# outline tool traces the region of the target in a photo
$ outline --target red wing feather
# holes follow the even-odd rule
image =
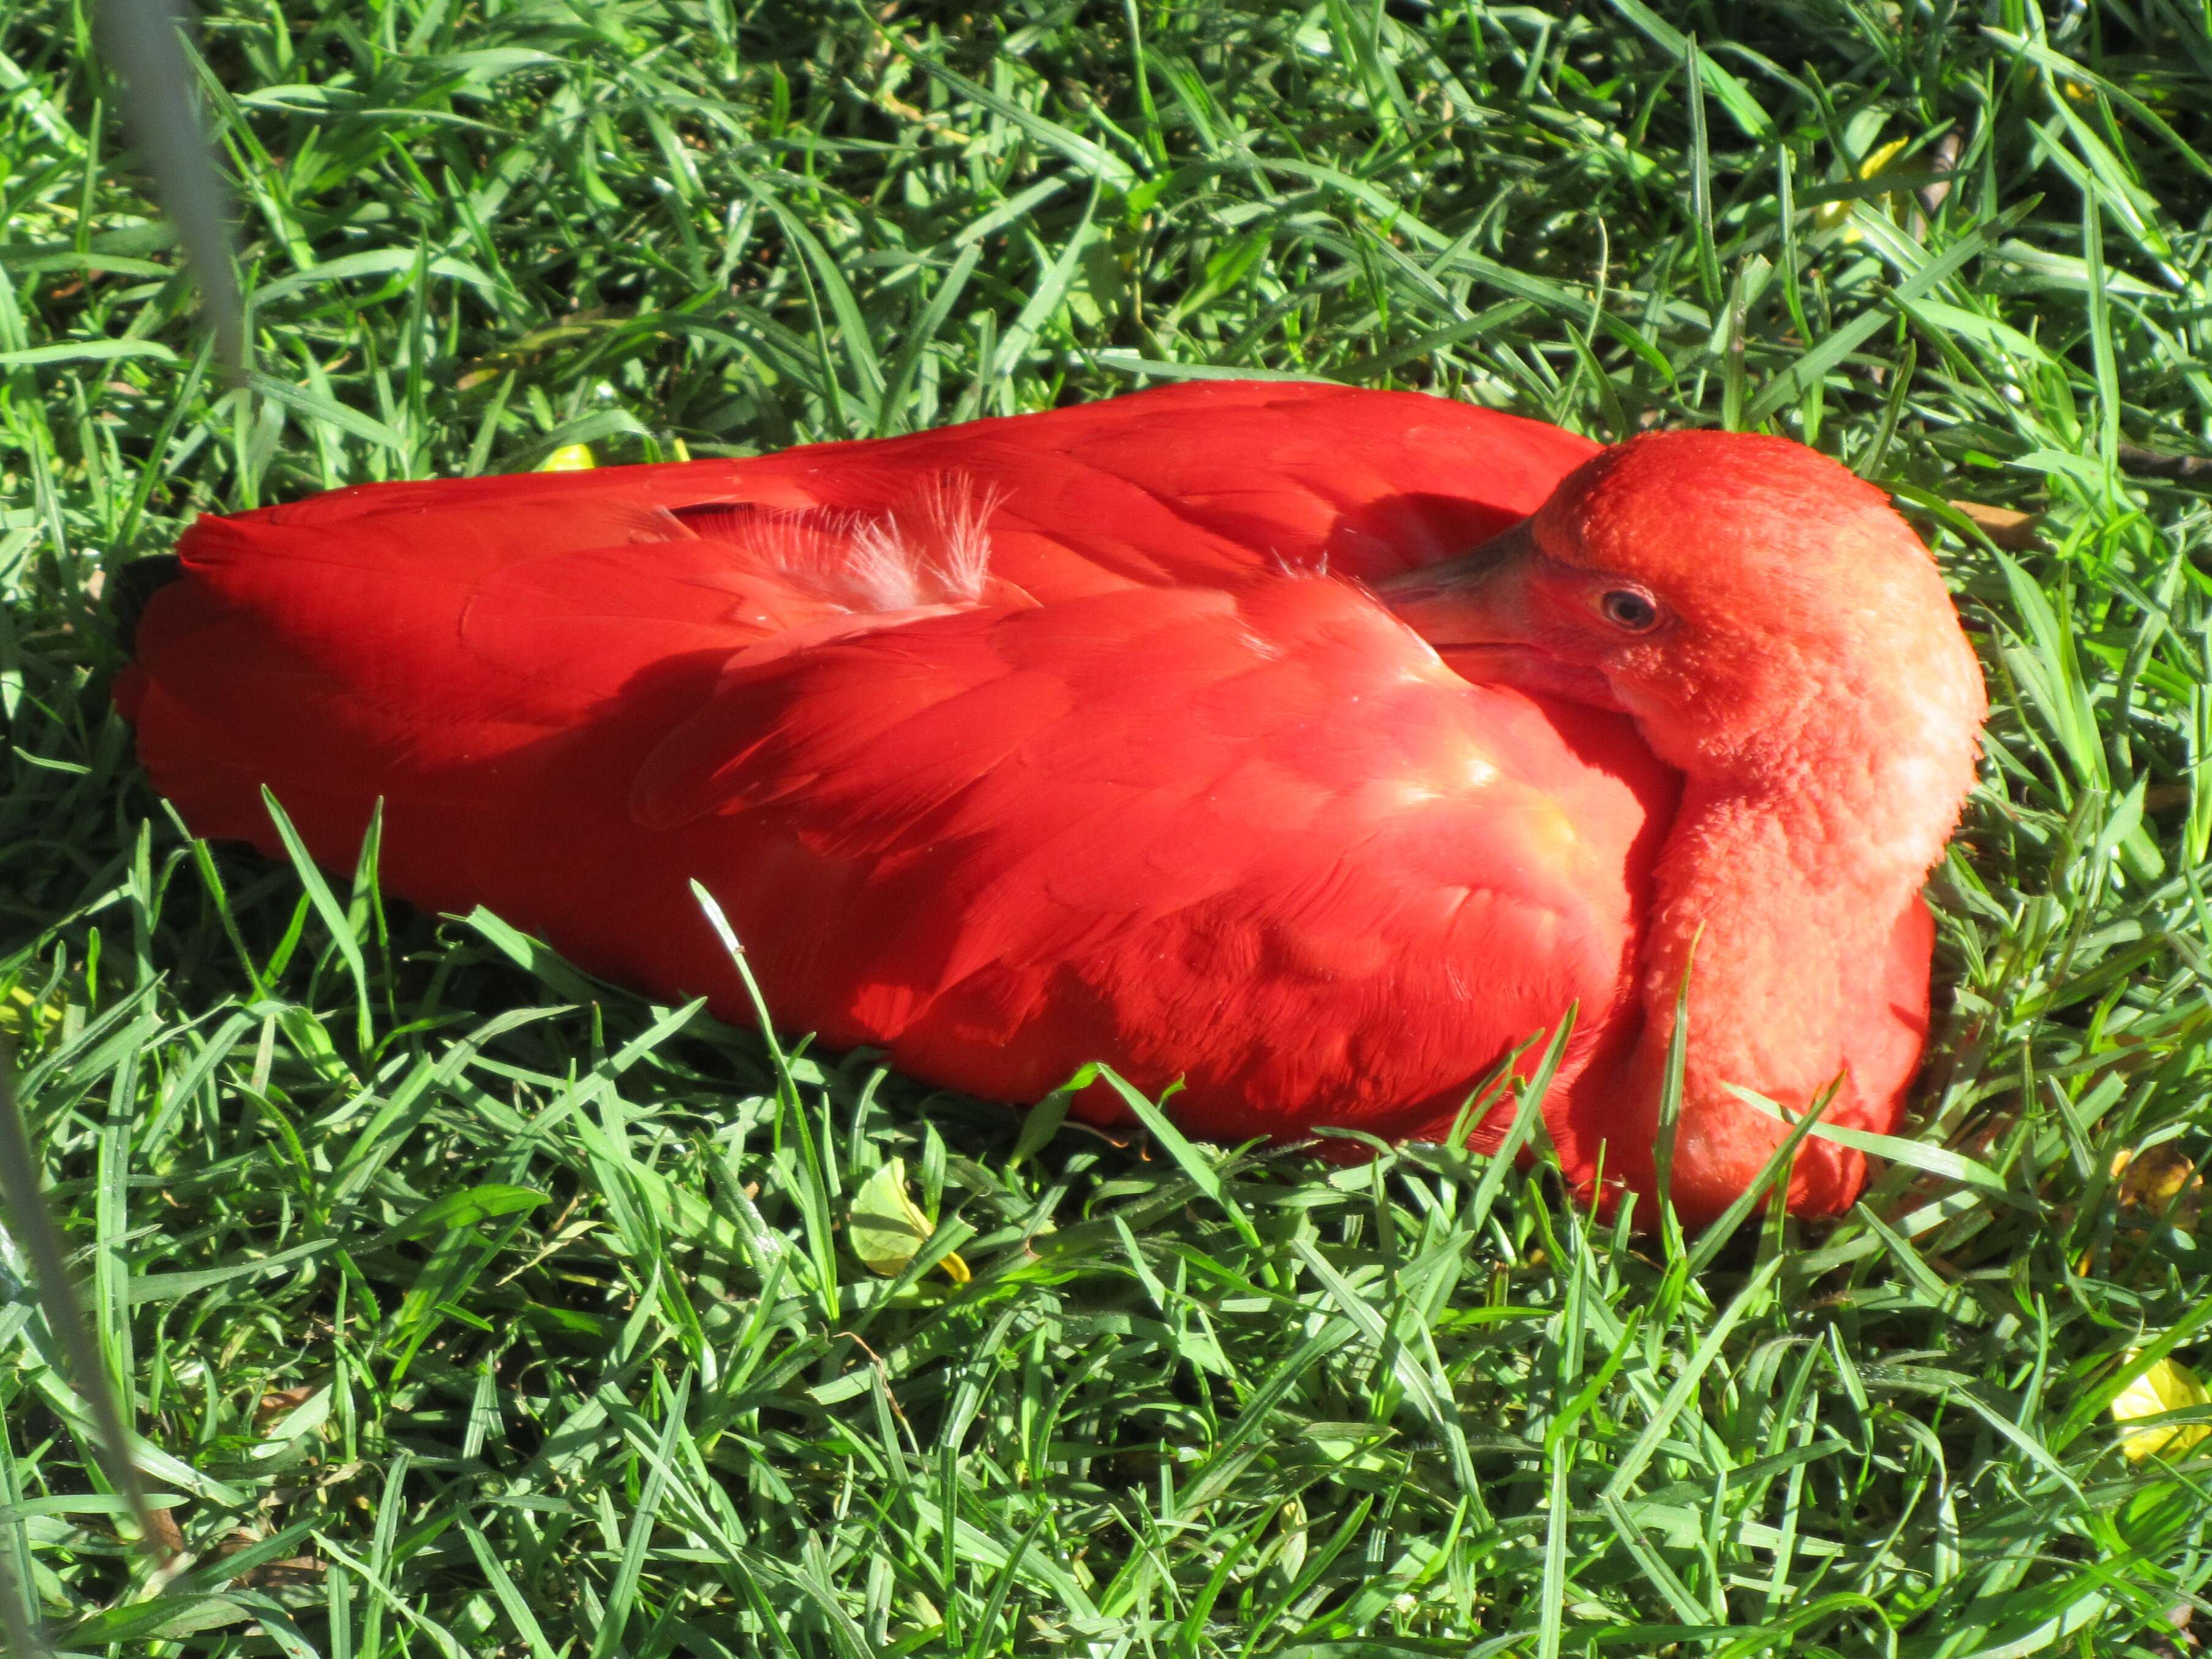
[[[738,924],[779,1018],[842,1044],[879,1042],[920,1074],[1013,1101],[1034,1097],[1086,1059],[1109,1059],[1149,1088],[1185,1078],[1184,1121],[1206,1133],[1295,1133],[1318,1121],[1403,1133],[1442,1115],[1503,1049],[1582,1001],[1587,1033],[1615,998],[1674,783],[1618,719],[1462,684],[1377,605],[1341,583],[1265,574],[1278,567],[1382,574],[1462,548],[1528,511],[1591,447],[1549,428],[1425,398],[1321,386],[1206,383],[1042,416],[733,462],[376,487],[195,526],[181,549],[186,575],[148,607],[132,696],[147,766],[200,832],[272,842],[258,792],[273,787],[319,859],[344,866],[381,799],[387,884],[432,908],[488,904],[611,977],[745,1008],[686,884],[707,880]],[[827,581],[772,526],[838,525],[889,546],[891,521],[957,477],[990,498],[991,569],[976,602],[890,610]]]
[[[1511,1042],[1553,1023],[1577,1000],[1595,1022],[1614,1001],[1649,867],[1648,819],[1668,804],[1668,782],[1616,719],[1569,713],[1586,743],[1616,753],[1619,777],[1597,773],[1519,693],[1465,686],[1372,603],[1335,583],[1263,578],[1238,592],[1126,592],[1032,610],[935,617],[781,657],[755,671],[736,657],[706,703],[644,762],[631,798],[645,830],[670,836],[660,858],[709,883],[738,923],[771,1002],[787,1018],[885,1047],[920,1072],[1012,1099],[1050,1087],[1085,1059],[1108,1058],[1154,1088],[1182,1075],[1185,1120],[1211,1133],[1285,1133],[1322,1121],[1402,1133],[1425,1126]],[[702,955],[678,989],[726,993],[726,975]]]

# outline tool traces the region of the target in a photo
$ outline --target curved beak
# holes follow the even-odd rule
[[[1386,580],[1375,586],[1376,594],[1433,648],[1453,671],[1474,683],[1502,684],[1619,712],[1625,707],[1597,667],[1560,656],[1555,631],[1547,639],[1540,607],[1532,603],[1531,577],[1543,555],[1533,538],[1530,520],[1525,520],[1465,555]]]
[[[1375,592],[1390,609],[1439,652],[1474,646],[1523,644],[1528,641],[1523,590],[1526,568],[1535,550],[1529,520],[1524,520],[1465,555],[1393,576],[1375,585]]]

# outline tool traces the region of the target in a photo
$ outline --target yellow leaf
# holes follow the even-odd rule
[[[1885,170],[1892,161],[1909,145],[1911,139],[1907,137],[1894,140],[1879,148],[1871,153],[1861,168],[1859,176],[1863,179],[1872,179]]]
[[[572,444],[559,447],[548,457],[538,470],[547,472],[562,472],[591,470],[596,466],[596,462],[589,446],[583,444]]]
[[[2170,1412],[2212,1404],[2212,1394],[2192,1371],[2169,1358],[2161,1358],[2114,1398],[2110,1407],[2115,1421],[2124,1424]],[[2212,1435],[2212,1425],[2174,1424],[2123,1434],[2122,1450],[2130,1462],[2139,1462],[2160,1453],[2178,1457]]]
[[[908,1192],[903,1159],[894,1158],[872,1175],[854,1194],[848,1216],[848,1237],[854,1253],[867,1267],[882,1276],[893,1277],[904,1271],[935,1230]],[[967,1283],[972,1275],[959,1255],[948,1252],[938,1263],[955,1283]]]
[[[1856,172],[1858,179],[1871,179],[1881,173],[1912,141],[1908,137],[1893,140],[1872,151]],[[1859,203],[1852,198],[1820,204],[1813,210],[1813,222],[1816,228],[1828,229],[1848,220]],[[1863,240],[1863,234],[1854,226],[1847,227],[1844,236],[1845,241]]]
[[[60,1018],[64,1010],[58,1000],[40,1003],[28,989],[18,984],[0,998],[0,1034],[19,1042],[27,1042],[39,1036]]]

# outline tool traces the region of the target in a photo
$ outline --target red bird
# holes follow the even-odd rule
[[[1801,1109],[1838,1083],[1830,1122],[1891,1130],[1924,1042],[1933,924],[1917,894],[1972,783],[1984,688],[1932,559],[1878,490],[1781,438],[1679,431],[1603,449],[1547,426],[1415,394],[1215,381],[890,440],[813,446],[754,459],[359,488],[191,527],[175,576],[149,599],[118,695],[152,777],[200,834],[277,846],[259,791],[272,787],[319,860],[349,867],[380,799],[386,885],[433,911],[487,905],[599,974],[746,1020],[750,1005],[689,888],[698,878],[731,917],[775,1018],[836,1046],[877,1045],[918,1078],[1013,1103],[1036,1100],[1092,1060],[1160,1091],[1188,1132],[1224,1140],[1340,1125],[1391,1138],[1438,1136],[1500,1058],[1578,1012],[1545,1118],[1571,1177],[1650,1188],[1663,1066],[1686,972],[1690,1034],[1671,1191],[1687,1218],[1712,1217],[1746,1188],[1784,1132],[1730,1085]],[[1805,1212],[1843,1208],[1863,1181],[1862,1158],[1816,1138],[1800,1154],[1788,1199]]]

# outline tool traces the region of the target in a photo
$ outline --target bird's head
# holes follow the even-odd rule
[[[1897,721],[1912,704],[1948,729],[1977,729],[1984,709],[1981,676],[1929,551],[1881,493],[1833,461],[1783,437],[1679,430],[1646,434],[1601,452],[1568,476],[1533,517],[1466,556],[1407,573],[1381,584],[1382,598],[1464,675],[1626,711],[1660,757],[1695,776],[1774,762],[1856,710]]]

